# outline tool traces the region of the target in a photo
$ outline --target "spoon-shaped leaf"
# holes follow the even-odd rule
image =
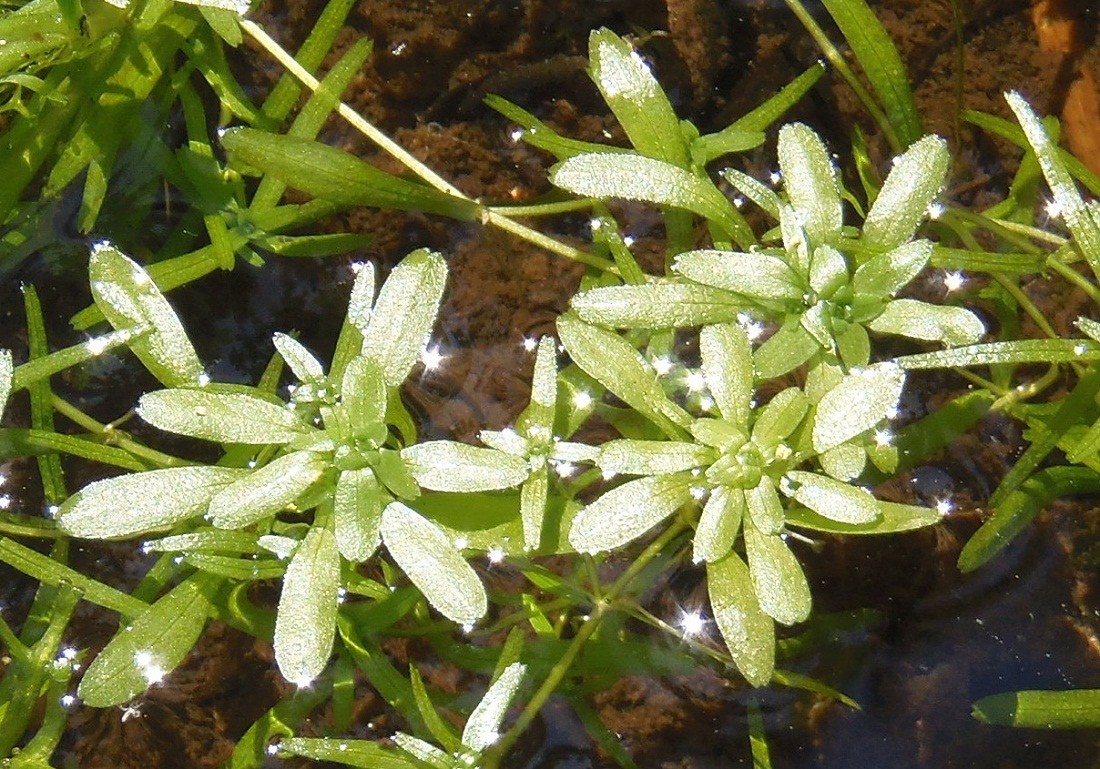
[[[380,364],[388,387],[396,387],[402,383],[417,359],[435,322],[447,277],[447,266],[441,254],[422,248],[409,254],[393,270],[382,287],[363,335],[362,350]]]
[[[819,474],[802,471],[789,471],[785,477],[785,482],[781,486],[786,494],[820,515],[839,522],[858,525],[872,523],[880,518],[881,514],[878,501],[866,490]]]
[[[693,281],[722,289],[763,302],[774,301],[800,302],[805,290],[797,275],[783,259],[775,255],[758,252],[748,253],[704,249],[679,253],[672,268],[674,272]]]
[[[787,546],[782,536],[762,533],[751,522],[749,517],[744,525],[744,536],[751,580],[761,608],[766,614],[782,624],[791,625],[805,620],[810,614],[812,600],[805,576],[797,559]]]
[[[77,693],[87,706],[105,708],[126,702],[161,680],[179,664],[199,637],[212,607],[211,600],[219,581],[216,577],[199,572],[182,582],[136,617],[130,625],[122,628],[92,662],[83,677]]]
[[[696,175],[678,166],[659,160],[629,153],[600,152],[579,155],[566,159],[552,168],[550,178],[555,186],[579,195],[597,198],[620,198],[686,209],[711,221],[742,247],[746,248],[755,242],[751,229],[729,201],[708,178]]]
[[[745,331],[739,326],[734,324],[708,325],[701,330],[699,343],[703,370],[707,385],[723,417],[736,426],[747,427],[753,393],[753,380],[754,372],[751,346]]]
[[[752,686],[765,686],[773,676],[775,657],[775,633],[773,620],[761,609],[747,566],[736,553],[730,553],[726,558],[707,564],[707,582],[710,601],[717,626],[738,669]]]
[[[630,481],[607,492],[583,509],[574,520],[569,535],[569,542],[577,551],[594,554],[617,548],[639,537],[691,500],[691,476],[687,474],[652,476]]]
[[[143,268],[108,242],[102,241],[93,245],[89,265],[89,276],[93,298],[100,311],[117,330],[134,329],[148,331],[129,341],[130,348],[152,374],[165,385],[171,387],[197,384],[203,372],[203,367],[182,325],[166,299]]]
[[[931,257],[934,248],[932,242],[925,240],[909,241],[889,251],[876,255],[857,268],[852,280],[853,293],[857,296],[872,296],[883,297],[892,296],[911,281],[925,266]]]
[[[278,332],[273,335],[273,343],[283,359],[300,382],[319,382],[324,379],[324,372],[322,364],[313,354],[294,338],[284,333]]]
[[[154,391],[142,396],[137,407],[138,413],[145,421],[161,429],[178,434],[225,443],[239,443],[255,445],[288,443],[311,429],[291,410],[265,399],[243,393],[226,393],[197,389],[179,388]]]
[[[671,103],[642,57],[624,40],[608,29],[599,29],[591,33],[589,43],[590,75],[635,148],[644,154],[686,169],[689,161],[687,143]]]
[[[713,489],[704,506],[693,540],[693,562],[712,562],[722,558],[730,552],[740,528],[745,506],[745,495],[742,489],[725,486],[719,486]]]
[[[525,458],[490,448],[477,447],[454,441],[439,440],[416,444],[402,450],[401,457],[407,463],[414,478],[422,487],[438,491],[471,492],[509,488],[518,485],[526,479],[529,473],[529,467]]]
[[[372,470],[368,468],[340,472],[334,495],[334,523],[336,542],[341,555],[352,563],[364,562],[374,553],[380,542],[380,523],[382,509],[389,498],[382,490]]]
[[[507,710],[518,690],[526,671],[525,664],[516,662],[509,665],[504,669],[471,714],[462,733],[461,741],[463,745],[475,751],[482,751],[495,743],[500,738],[500,728]]]
[[[897,365],[890,363],[877,363],[843,378],[840,383],[824,395],[818,405],[813,432],[813,444],[815,451],[823,452],[846,441],[875,426],[895,411],[904,386],[905,372]]]
[[[557,325],[561,341],[577,365],[628,404],[663,428],[669,427],[670,423],[685,426],[692,420],[686,412],[667,398],[650,366],[634,347],[618,335],[582,322],[574,313],[567,313],[559,317]]]
[[[274,645],[276,661],[283,677],[299,686],[307,686],[322,672],[331,653],[334,639],[340,581],[340,558],[332,531],[320,526],[312,526],[297,548],[285,572],[274,632]]]
[[[459,624],[471,624],[476,622],[486,613],[488,601],[484,587],[471,567],[440,528],[401,502],[392,502],[383,511],[381,529],[383,541],[397,564],[424,595],[430,604],[446,617]]]
[[[94,482],[71,497],[62,505],[57,515],[58,526],[72,536],[101,539],[128,536],[143,532],[164,528],[205,512],[213,496],[247,474],[247,470],[210,466],[196,466],[161,469],[119,476]]]
[[[909,240],[927,215],[929,207],[940,193],[945,182],[951,159],[945,141],[937,135],[927,135],[911,145],[895,162],[866,218],[863,228],[863,239],[867,244],[887,249],[894,248]]]
[[[950,346],[959,346],[976,343],[985,335],[985,326],[975,314],[965,308],[935,305],[912,299],[896,299],[886,305],[882,313],[866,326],[873,331],[902,335],[910,338],[942,342]]]
[[[328,464],[323,456],[307,451],[296,451],[278,458],[234,483],[218,493],[210,500],[209,515],[216,527],[230,529],[243,528],[280,511],[292,502],[314,482],[321,477]]]
[[[570,304],[583,321],[613,328],[652,329],[680,328],[734,320],[743,309],[744,301],[725,289],[701,284],[667,281],[659,281],[646,284],[599,287],[577,294]]]
[[[714,452],[709,447],[690,442],[668,441],[655,441],[631,439],[616,439],[602,445],[597,456],[597,464],[602,470],[614,474],[643,475],[665,475],[688,470],[714,461]]]
[[[824,144],[815,132],[804,124],[796,123],[785,125],[780,129],[777,148],[779,164],[784,178],[784,188],[793,207],[801,216],[806,233],[814,244],[821,244],[829,237],[839,232],[842,225],[842,207],[835,167]]]

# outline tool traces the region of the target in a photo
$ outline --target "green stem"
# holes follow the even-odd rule
[[[652,560],[663,552],[689,525],[678,516],[673,523],[655,540],[650,544],[594,605],[592,612],[580,628],[561,657],[524,708],[517,720],[483,756],[482,766],[486,769],[497,769],[500,762],[519,737],[532,723],[543,706],[568,674],[569,670],[590,637],[596,632],[607,613],[614,608],[612,604],[616,597],[626,589],[630,583]]]
[[[786,4],[813,38],[827,60],[840,74],[852,89],[883,134],[893,151],[900,152],[903,148],[897,135],[885,114],[828,36],[805,7],[800,0],[785,0]]]
[[[111,426],[99,422],[58,396],[53,394],[52,403],[55,410],[89,432],[102,437],[109,443],[125,450],[135,456],[162,467],[179,467],[193,464],[184,460],[147,447],[117,431]]]

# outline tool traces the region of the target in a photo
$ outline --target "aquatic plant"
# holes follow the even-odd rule
[[[15,766],[46,766],[76,699],[92,707],[123,705],[166,678],[193,647],[211,616],[272,643],[279,672],[298,689],[242,736],[231,766],[257,766],[269,751],[359,766],[496,766],[554,693],[564,694],[596,742],[623,767],[635,762],[586,703],[584,685],[632,672],[660,674],[703,662],[750,684],[801,687],[852,704],[828,683],[782,668],[775,625],[832,629],[846,619],[816,616],[799,552],[817,533],[882,535],[935,525],[948,509],[886,502],[863,486],[921,462],[993,408],[1024,422],[1031,443],[989,501],[996,512],[963,550],[959,567],[971,571],[989,560],[1054,497],[1100,489],[1099,324],[1082,317],[1083,338],[1060,338],[1015,281],[1046,268],[1100,301],[1100,210],[1078,194],[1072,173],[1096,190],[1100,185],[1062,153],[1021,96],[1008,95],[1023,132],[980,114],[969,118],[1026,146],[1036,162],[1022,164],[1015,189],[1035,189],[1042,174],[1070,232],[1068,237],[1015,216],[1034,202],[1020,197],[979,215],[954,208],[943,191],[952,161],[945,141],[924,133],[899,57],[865,3],[851,0],[824,3],[868,77],[869,91],[799,2],[788,2],[862,100],[898,156],[883,180],[856,147],[861,191],[847,189],[826,145],[810,126],[793,122],[778,129],[779,192],[733,168],[712,174],[714,161],[765,143],[767,130],[823,76],[815,65],[761,107],[709,135],[682,119],[632,43],[604,28],[590,35],[590,75],[632,146],[615,148],[560,136],[521,107],[494,96],[488,104],[519,126],[519,137],[557,157],[549,180],[580,199],[507,207],[471,199],[338,101],[371,48],[355,44],[319,83],[313,76],[351,4],[332,1],[296,59],[221,2],[187,8],[164,0],[121,9],[34,3],[0,20],[23,56],[6,62],[8,192],[0,200],[7,265],[31,252],[49,204],[83,173],[79,222],[84,232],[123,203],[107,195],[119,154],[146,141],[162,160],[146,183],[169,180],[186,194],[187,211],[157,260],[142,265],[124,253],[140,216],[91,247],[87,265],[94,304],[73,320],[81,328],[106,320],[114,330],[51,354],[35,289],[25,289],[30,360],[0,350],[0,408],[20,390],[29,390],[31,428],[0,428],[5,456],[37,456],[50,517],[0,511],[0,559],[42,584],[20,634],[0,619],[0,638],[11,658],[0,683],[0,752]],[[415,211],[498,227],[587,267],[584,283],[551,336],[536,340],[530,400],[511,429],[479,431],[480,445],[421,439],[400,389],[419,359],[430,363],[429,340],[449,275],[444,256],[423,248],[408,255],[378,284],[374,265],[359,265],[329,366],[290,334],[274,332],[272,362],[255,386],[212,381],[169,298],[171,290],[247,259],[345,253],[364,243],[364,235],[299,235],[303,227],[353,205]],[[124,345],[162,386],[141,396],[134,413],[157,430],[204,442],[207,462],[166,453],[92,417],[50,392],[49,377]],[[1048,339],[1017,339],[1013,322],[990,332],[974,310],[900,295],[928,266],[989,274],[1001,305],[1031,316]],[[1074,727],[1096,724],[1096,692],[1017,693],[977,702],[979,716],[997,723]],[[362,676],[409,725],[392,742],[291,736],[312,707],[332,703],[332,734],[349,730],[355,676]],[[66,557],[71,539],[137,539],[157,563],[130,594],[74,570]],[[651,614],[642,596],[685,560],[701,565],[722,648],[699,640],[697,613],[671,623]],[[384,638],[400,634],[426,638],[447,663],[493,681],[477,702],[430,692],[414,662],[400,671],[381,649]],[[284,133],[276,128],[292,111],[298,87],[286,78],[260,108],[233,81],[222,46],[238,44],[247,33],[313,92]],[[621,198],[659,207],[669,246],[664,275],[643,273],[607,204]],[[978,387],[922,419],[894,428],[909,370],[956,367]],[[403,179],[313,139],[334,110],[401,162],[417,178]],[[120,630],[83,671],[83,651],[63,646],[64,632],[81,598],[121,615]],[[591,211],[593,248],[573,248],[519,221],[566,210]],[[187,146],[169,152],[144,121],[127,122],[147,100],[185,115]],[[87,459],[121,471],[71,493],[58,455]],[[219,98],[220,122],[244,122],[209,138],[205,108],[184,75],[199,71]],[[480,571],[508,560],[529,582],[519,593],[487,589]],[[770,765],[758,703],[749,700],[749,738],[755,762]],[[725,187],[734,188],[778,226],[758,234]],[[936,349],[890,358],[876,335],[896,335]],[[592,416],[604,418],[620,436],[593,445],[580,430]],[[277,607],[253,604],[248,588],[264,580],[281,584]],[[676,648],[655,648],[626,619],[680,640]],[[62,85],[86,90],[88,111],[48,95]],[[1068,394],[1029,404],[1062,375],[1073,378]],[[55,19],[39,39],[24,34],[41,12]],[[46,183],[35,200],[21,199],[47,164]],[[123,109],[106,114],[105,96],[126,92]],[[698,346],[698,366],[676,358],[684,344]],[[313,198],[306,203],[280,203],[288,186]],[[1021,363],[1049,363],[1049,373],[1029,379]],[[75,422],[82,435],[59,433],[55,414]],[[461,734],[438,708],[467,715]],[[75,86],[74,69],[93,65],[93,76]],[[54,543],[44,555],[15,538]],[[705,225],[710,247],[694,242],[697,224]],[[24,737],[44,696],[44,719]],[[1042,465],[1057,447],[1067,462]],[[861,221],[845,224],[845,204]]]

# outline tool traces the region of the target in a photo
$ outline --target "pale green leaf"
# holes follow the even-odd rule
[[[356,438],[373,440],[380,444],[384,441],[387,435],[385,420],[388,399],[386,384],[380,364],[371,356],[356,356],[349,361],[344,373],[341,385],[341,402],[348,416],[348,420],[353,434]]]
[[[760,379],[771,379],[787,373],[804,363],[813,355],[820,350],[821,346],[815,338],[801,326],[801,316],[793,315],[786,318],[780,328],[755,351],[754,358],[757,374]]]
[[[915,339],[931,341],[940,341],[949,346],[958,346],[976,343],[985,335],[985,326],[975,314],[964,308],[931,304],[913,299],[896,299],[886,305],[884,311],[866,326],[873,331],[900,335]]]
[[[640,285],[628,285],[599,287],[577,294],[571,302],[571,306],[583,321],[613,328],[652,329],[680,328],[734,320],[742,310],[745,303],[743,299],[727,290],[709,285],[663,280]]]
[[[331,654],[335,633],[340,577],[340,557],[333,533],[324,527],[312,526],[297,548],[286,570],[279,602],[274,634],[274,645],[276,662],[283,677],[300,687],[309,685],[323,671]]]
[[[1061,215],[1078,246],[1096,274],[1100,275],[1100,227],[1079,193],[1053,142],[1047,134],[1039,118],[1019,93],[1013,91],[1004,95],[1020,123],[1028,142],[1032,146]]]
[[[68,499],[61,507],[57,515],[58,526],[72,536],[102,539],[128,536],[167,527],[205,512],[211,500],[217,493],[245,475],[247,470],[209,466],[191,466],[153,470],[114,477],[92,483]]]
[[[471,624],[476,622],[487,612],[488,600],[484,587],[471,567],[440,528],[401,502],[392,502],[383,510],[381,528],[383,541],[397,564],[424,595],[430,604],[446,617],[459,624]]]
[[[590,75],[635,148],[641,153],[683,168],[687,168],[689,160],[687,144],[678,119],[667,97],[643,58],[624,40],[607,28],[592,31],[589,40]]]
[[[325,375],[321,362],[297,340],[283,332],[276,332],[273,336],[273,343],[283,359],[300,382],[319,382],[323,380]]]
[[[750,342],[744,330],[736,324],[706,325],[700,332],[699,344],[703,371],[708,388],[723,417],[736,426],[747,426],[754,391],[753,386],[754,369]]]
[[[858,524],[845,523],[819,515],[808,509],[795,507],[787,512],[787,521],[789,525],[830,533],[839,534],[879,535],[900,533],[938,524],[943,520],[943,515],[937,509],[875,500],[882,517],[868,523]]]
[[[820,244],[839,232],[842,225],[842,207],[836,169],[826,148],[816,133],[802,123],[783,125],[779,132],[777,153],[787,195],[794,209],[800,214],[803,226],[812,243]]]
[[[336,542],[340,553],[344,558],[353,563],[365,561],[374,553],[380,542],[380,522],[382,509],[389,499],[380,488],[372,470],[368,468],[342,471],[338,477],[334,495],[334,525]]]
[[[907,242],[886,252],[876,255],[857,268],[852,280],[853,293],[857,296],[872,296],[885,297],[892,296],[909,283],[927,264],[933,252],[933,244],[925,239]]]
[[[782,532],[784,520],[784,510],[773,481],[770,477],[763,476],[754,487],[745,490],[745,500],[748,517],[752,522],[755,529],[768,535],[776,535]]]
[[[693,540],[693,562],[712,562],[722,558],[730,552],[739,531],[745,507],[745,495],[742,489],[719,486],[713,489],[704,506]]]
[[[1077,319],[1075,323],[1081,331],[1095,341],[1100,341],[1100,322],[1082,316]]]
[[[523,529],[524,547],[525,551],[535,551],[540,547],[548,497],[549,478],[547,465],[542,465],[532,472],[521,487],[520,504],[520,512]]]
[[[375,296],[375,268],[371,262],[358,263],[348,305],[347,316],[347,322],[363,333],[368,327],[373,308]]]
[[[1033,339],[1008,342],[997,342],[972,345],[946,350],[903,356],[894,361],[905,370],[978,366],[1003,363],[1057,363],[1074,361],[1085,362],[1100,360],[1100,345],[1094,342],[1071,339]]]
[[[321,477],[328,464],[326,457],[307,451],[298,451],[283,456],[258,469],[219,492],[210,501],[209,516],[216,527],[229,529],[242,528],[281,511]]]
[[[581,510],[574,520],[569,535],[569,542],[578,551],[592,554],[611,550],[626,544],[639,537],[691,500],[691,476],[686,474],[645,477],[630,481],[607,492]]]
[[[539,410],[538,418],[534,418],[534,414],[530,415],[531,421],[540,426],[551,430],[557,397],[557,381],[558,377],[557,360],[557,342],[552,336],[542,336],[538,343],[531,387],[531,409],[537,406]]]
[[[491,448],[477,447],[454,441],[439,440],[412,445],[402,450],[401,456],[408,466],[412,475],[420,486],[437,491],[470,492],[509,488],[520,484],[527,478],[529,470],[527,461],[521,457]]]
[[[760,301],[771,301],[800,302],[806,289],[797,275],[783,259],[777,256],[761,252],[746,253],[704,249],[681,253],[676,258],[672,268],[674,272],[693,281],[725,290]]]
[[[663,427],[671,423],[682,426],[689,424],[692,418],[685,411],[667,398],[650,365],[628,342],[618,335],[583,322],[571,312],[558,317],[557,327],[562,342],[577,365],[633,408]]]
[[[480,431],[478,437],[485,445],[502,452],[521,457],[526,457],[530,450],[532,442],[514,429],[509,428],[501,431],[487,430]]]
[[[767,534],[760,532],[749,519],[743,528],[750,575],[756,596],[762,610],[770,617],[784,625],[791,625],[805,620],[810,614],[812,600],[807,581],[800,565],[781,535]]]
[[[421,769],[426,766],[432,769],[454,769],[453,757],[432,744],[406,733],[397,731],[392,738],[399,748],[415,758],[417,768]],[[369,769],[376,769],[372,765]]]
[[[617,439],[601,445],[596,462],[601,469],[612,474],[643,475],[664,475],[693,469],[714,461],[715,453],[711,448],[688,442]]]
[[[149,392],[140,399],[137,410],[142,419],[160,429],[179,434],[224,443],[239,443],[255,445],[289,443],[311,429],[291,409],[264,399],[243,393],[213,392],[201,389],[179,388]]]
[[[180,663],[200,636],[211,608],[211,600],[219,581],[207,575],[196,574],[179,584],[136,617],[131,624],[124,626],[95,658],[84,674],[77,694],[89,707],[104,708],[125,703],[151,686],[158,683]]]
[[[810,270],[808,276],[811,289],[818,294],[825,297],[830,297],[839,288],[848,282],[849,272],[846,258],[835,248],[827,244],[821,245],[814,249],[810,262]]]
[[[500,728],[507,710],[522,683],[526,670],[525,664],[515,662],[505,668],[470,715],[462,734],[461,740],[463,745],[475,751],[483,751],[497,741],[500,736]]]
[[[442,255],[425,249],[420,249],[409,254],[393,270],[382,287],[363,335],[362,350],[380,364],[388,387],[395,387],[401,384],[418,358],[436,319],[447,277],[447,267]]]
[[[941,192],[950,166],[951,158],[945,141],[938,136],[928,135],[913,143],[895,162],[867,216],[862,230],[864,243],[880,248],[893,249],[911,238],[927,215],[929,207]]]
[[[905,383],[905,372],[894,363],[877,363],[857,371],[845,377],[822,397],[816,412],[813,433],[813,445],[816,452],[824,452],[874,427],[895,412]]]
[[[750,684],[757,687],[766,685],[771,680],[775,661],[775,633],[773,621],[761,608],[747,567],[736,553],[730,553],[727,558],[707,564],[707,584],[711,607],[718,627],[737,668]]]
[[[839,522],[858,525],[872,523],[878,520],[881,515],[878,501],[867,490],[815,473],[791,470],[785,475],[780,487],[783,492],[803,505],[822,516]]]
[[[793,433],[801,423],[809,407],[809,400],[801,390],[792,387],[781,391],[774,396],[760,413],[753,427],[752,435],[754,441],[762,446],[774,447]]]
[[[844,481],[850,481],[858,477],[863,471],[866,465],[867,453],[863,446],[856,442],[850,442],[835,446],[820,454],[818,460],[823,470],[832,477]]]
[[[694,174],[676,165],[648,157],[626,153],[603,152],[582,154],[567,159],[551,168],[550,180],[556,187],[584,196],[604,199],[615,198],[640,201],[686,209],[711,221],[742,247],[747,247],[755,241],[751,230],[729,201],[708,178]]]
[[[367,739],[352,739],[342,740],[327,738],[307,738],[292,737],[281,739],[278,744],[279,751],[320,761],[327,761],[365,769],[423,769],[423,765],[411,757],[399,752],[395,749]]]
[[[105,240],[93,245],[89,265],[89,277],[93,297],[97,306],[113,327],[144,332],[129,341],[130,348],[152,374],[169,387],[199,384],[203,367],[180,321],[166,299],[143,268]]]
[[[8,398],[12,389],[13,375],[14,370],[13,361],[13,357],[11,351],[6,349],[0,349],[0,417],[4,412]]]

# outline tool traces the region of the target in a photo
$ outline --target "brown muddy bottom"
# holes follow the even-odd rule
[[[860,613],[848,628],[782,665],[820,679],[859,701],[860,711],[795,690],[772,687],[760,693],[775,767],[1096,767],[1097,731],[1059,733],[992,728],[970,718],[970,703],[985,695],[1022,688],[1099,687],[1096,510],[1080,501],[1056,503],[1000,557],[974,575],[961,576],[954,565],[961,547],[983,517],[982,503],[1024,445],[1017,424],[992,415],[943,454],[880,490],[894,499],[952,503],[955,512],[935,529],[888,538],[820,538],[816,549],[794,543],[810,577],[817,613]],[[480,103],[486,92],[501,93],[567,135],[592,141],[625,140],[583,72],[588,32],[603,25],[625,35],[659,30],[643,48],[680,112],[708,132],[753,108],[817,59],[818,52],[781,3],[769,1],[651,0],[396,2],[369,0],[352,13],[342,41],[373,37],[376,53],[346,99],[467,194],[493,201],[528,201],[547,191],[548,156],[511,140],[512,126]],[[498,232],[411,214],[357,210],[329,224],[374,235],[371,249],[352,256],[390,266],[415,247],[429,246],[447,254],[452,279],[435,338],[446,357],[438,371],[414,373],[405,398],[423,423],[425,436],[472,440],[478,429],[508,426],[526,402],[532,359],[522,341],[553,330],[584,270]],[[907,61],[927,129],[948,137],[957,152],[955,202],[979,208],[1005,195],[1019,153],[956,120],[960,106],[1009,117],[1001,92],[1020,89],[1043,112],[1062,113],[1067,99],[1066,72],[1091,71],[1099,53],[1084,17],[1077,47],[1072,52],[1041,50],[1029,3],[965,2],[961,60],[947,0],[889,0],[874,5]],[[75,709],[55,765],[95,768],[219,767],[248,726],[290,690],[274,670],[270,646],[214,622],[182,667],[126,710]],[[295,329],[322,358],[330,353],[351,281],[350,260],[271,260],[261,271],[245,266],[172,295],[215,379],[254,382],[271,353],[270,333]],[[672,677],[629,677],[592,696],[591,705],[641,767],[750,767],[743,683],[701,663],[695,671]],[[56,347],[78,340],[64,320],[87,302],[84,241],[62,237],[53,251],[24,266],[18,278],[41,290]],[[564,699],[554,698],[508,764],[538,769],[611,766]],[[151,383],[125,362],[107,356],[87,376],[58,383],[58,391],[105,422],[120,416]],[[878,160],[888,152],[839,78],[829,76],[785,119],[809,122],[843,156],[856,123],[869,133]],[[130,543],[74,546],[73,566],[124,590],[134,585],[151,563]],[[299,45],[322,3],[269,3],[260,19],[290,49]],[[405,725],[363,680],[358,682],[353,731],[357,736],[384,737]],[[699,573],[685,567],[650,594],[651,609],[671,621],[698,597]],[[643,262],[659,270],[662,233],[655,218],[639,206],[617,209]],[[906,401],[914,418],[961,391],[964,385],[947,373],[914,377]],[[114,633],[116,618],[81,605],[68,642],[97,651]],[[427,659],[429,684],[451,689],[467,680],[411,644],[387,648],[398,666]],[[9,622],[23,617],[35,585],[0,566],[0,599]],[[15,463],[6,490],[30,510],[41,508],[30,467]],[[21,351],[19,299],[11,283],[3,307],[6,346]],[[398,170],[335,120],[325,131],[328,140]],[[1050,288],[1038,280],[1026,285],[1053,315],[1075,316],[1076,296],[1045,296]],[[538,222],[564,240],[584,244],[586,216]],[[774,136],[764,149],[732,161],[759,176],[773,168]],[[298,728],[302,734],[323,733],[330,713],[321,710]],[[103,471],[73,464],[68,477],[75,488]],[[249,49],[238,67],[265,66],[266,55]],[[271,71],[254,76],[261,91]],[[11,423],[25,418],[16,402]]]

